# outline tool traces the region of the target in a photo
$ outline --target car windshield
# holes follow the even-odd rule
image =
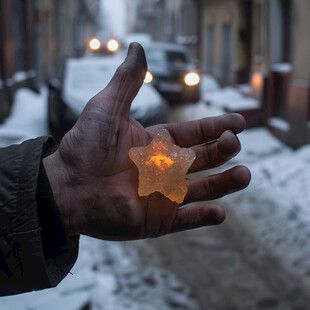
[[[149,64],[154,65],[162,65],[165,63],[179,64],[179,63],[183,64],[188,62],[188,60],[186,54],[182,52],[178,51],[173,51],[160,49],[156,49],[152,48],[147,51],[147,59]]]
[[[108,84],[109,81],[115,72],[115,68],[107,65],[93,65],[92,67],[88,66],[77,66],[71,69],[69,80],[70,85],[73,89],[77,89],[81,90],[82,89],[94,91],[92,90],[101,90],[104,86]]]

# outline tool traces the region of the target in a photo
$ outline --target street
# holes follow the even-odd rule
[[[207,0],[15,0],[0,2],[0,149],[42,136],[52,136],[59,143],[71,128],[77,124],[64,141],[60,150],[43,161],[41,154],[50,154],[55,146],[52,139],[39,139],[2,151],[0,195],[0,296],[0,310],[310,310],[310,35],[310,0],[227,0],[223,1]],[[244,121],[237,116],[196,123],[166,126],[177,146],[171,146],[168,137],[146,147],[156,128],[142,129],[160,124],[185,122],[239,112],[246,120],[246,129],[235,137],[244,127]],[[216,196],[221,199],[206,202],[224,207],[185,205],[166,209],[156,200],[141,197],[157,190],[190,203]],[[226,219],[221,225],[185,231],[154,239],[120,242],[111,242],[106,240],[126,240],[205,225],[204,221],[220,223],[226,212]],[[78,258],[76,262],[77,238],[70,244],[67,231],[72,235],[81,233]],[[238,138],[241,145],[241,151],[226,163],[228,157],[239,149]],[[186,171],[200,171],[185,176],[190,181],[183,182]],[[135,166],[130,164],[130,158],[139,168],[139,181]]]
[[[222,169],[238,164],[244,164],[249,166],[252,172],[252,181],[248,189],[219,200],[226,210],[228,219],[221,226],[204,228],[163,237],[157,239],[122,243],[113,243],[82,237],[79,258],[72,272],[58,287],[40,292],[31,293],[0,299],[1,309],[55,309],[55,304],[67,309],[80,309],[87,304],[93,309],[102,309],[102,305],[109,305],[108,309],[191,309],[241,309],[294,309],[298,310],[307,309],[310,299],[310,216],[308,187],[310,148],[306,146],[299,150],[293,151],[274,138],[265,128],[247,130],[239,136],[243,148],[239,155]],[[36,95],[32,91],[23,89],[18,92],[11,115],[0,128],[0,142],[2,146],[48,133],[46,125],[46,90],[42,90],[41,95]],[[195,104],[173,107],[170,112],[169,119],[180,121],[221,114],[222,109],[200,102]],[[26,101],[31,109],[24,109]],[[218,94],[223,90],[213,88]],[[217,173],[218,168],[207,173]]]

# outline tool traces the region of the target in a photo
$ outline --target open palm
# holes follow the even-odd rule
[[[44,165],[51,183],[54,195],[70,234],[84,234],[107,240],[125,240],[154,237],[174,232],[222,222],[225,217],[225,211],[219,206],[205,203],[185,206],[189,203],[214,199],[246,187],[250,180],[250,174],[247,168],[239,166],[219,174],[187,181],[188,193],[182,206],[171,201],[159,193],[154,193],[147,197],[138,197],[138,169],[129,158],[128,152],[131,147],[148,145],[159,128],[166,128],[178,146],[194,148],[196,159],[189,172],[195,172],[219,166],[238,153],[240,146],[235,134],[241,132],[245,126],[244,119],[239,115],[235,114],[183,123],[157,125],[146,129],[129,116],[131,103],[142,85],[147,68],[143,48],[135,43],[130,46],[127,58],[117,71],[108,86],[89,101],[77,123],[65,136],[56,152],[44,160]],[[49,171],[55,167],[61,167],[54,176]]]

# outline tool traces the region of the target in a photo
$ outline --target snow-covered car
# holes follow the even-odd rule
[[[109,56],[111,57],[70,59],[66,63],[65,68],[63,73],[59,79],[54,79],[49,82],[48,109],[48,120],[51,133],[59,140],[74,124],[83,110],[87,102],[107,85],[111,79],[120,63],[120,58]],[[139,122],[145,127],[156,124],[167,122],[168,107],[161,95],[150,85],[144,83],[132,104],[130,112],[131,116]]]
[[[158,42],[152,42],[145,48],[148,65],[148,70],[153,78],[151,82],[154,86],[162,95],[165,99],[171,103],[188,102],[194,102],[199,101],[200,97],[199,87],[200,83],[200,78],[198,70],[190,55],[189,51],[185,46],[174,44]]]

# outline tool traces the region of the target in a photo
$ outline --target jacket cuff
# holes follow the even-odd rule
[[[43,253],[47,269],[50,282],[50,286],[56,286],[68,273],[73,266],[77,258],[78,254],[79,236],[68,236],[66,233],[65,226],[55,199],[43,164],[42,159],[55,152],[58,148],[58,144],[55,140],[50,138],[44,145],[41,158],[37,188],[36,198],[38,209],[39,223],[41,230],[41,238]]]
[[[0,157],[0,251],[0,295],[9,295],[56,286],[67,274],[75,263],[78,253],[78,237],[68,238],[65,234],[64,227],[47,178],[42,165],[42,157],[54,152],[57,148],[57,142],[52,137],[42,137],[27,141],[19,145],[14,145],[1,150]],[[38,192],[43,189],[42,195]]]

